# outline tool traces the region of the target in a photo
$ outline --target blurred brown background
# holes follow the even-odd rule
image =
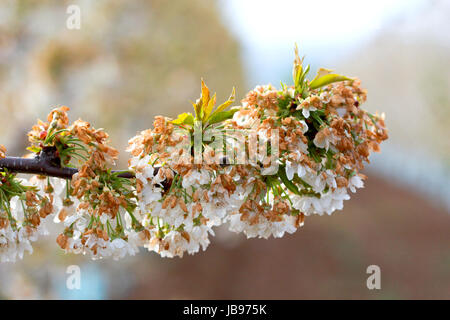
[[[304,228],[281,239],[250,239],[220,228],[207,251],[180,259],[164,259],[147,251],[119,262],[109,260],[92,262],[84,256],[63,255],[54,242],[54,234],[35,243],[35,253],[14,264],[0,264],[0,297],[8,299],[23,298],[99,299],[112,298],[165,299],[188,298],[213,298],[329,299],[348,298],[353,299],[450,298],[450,146],[449,142],[450,90],[450,4],[446,1],[326,1],[321,5],[306,1],[233,0],[227,1],[196,0],[108,1],[9,1],[0,3],[0,142],[8,147],[9,155],[21,155],[26,145],[26,133],[38,117],[43,118],[54,105],[68,105],[71,109],[71,119],[83,118],[108,131],[115,146],[122,150],[134,133],[151,127],[154,115],[174,116],[191,108],[189,101],[198,98],[201,76],[222,101],[236,85],[239,99],[256,84],[289,82],[294,43],[298,42],[313,70],[320,66],[332,67],[343,74],[360,77],[369,91],[367,109],[386,113],[390,139],[368,167],[366,187],[345,203],[344,211],[328,216],[307,217]],[[65,269],[72,264],[80,265],[82,273],[82,290],[67,290]],[[66,29],[67,7],[72,4],[80,5],[81,30]],[[381,269],[381,290],[367,290],[368,265],[378,265]],[[122,153],[120,166],[126,166],[127,155]]]

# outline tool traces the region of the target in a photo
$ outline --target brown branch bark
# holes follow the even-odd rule
[[[0,171],[6,169],[12,172],[30,174],[34,174],[67,179],[71,179],[74,174],[79,171],[75,168],[61,167],[60,160],[56,154],[55,149],[51,147],[47,147],[42,150],[40,154],[33,158],[8,157],[0,159]],[[129,171],[112,171],[115,172],[121,172],[118,177],[129,178],[134,178],[134,174]]]

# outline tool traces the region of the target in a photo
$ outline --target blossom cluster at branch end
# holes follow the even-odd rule
[[[46,122],[39,120],[28,134],[31,146],[27,149],[39,157],[44,152],[51,149],[50,160],[52,166],[69,167],[79,169],[77,173],[67,180],[37,175],[27,180],[17,178],[15,173],[5,170],[1,172],[0,189],[1,202],[0,211],[0,255],[2,261],[15,261],[17,257],[22,257],[24,251],[32,252],[31,242],[36,240],[38,234],[46,234],[45,222],[64,223],[65,229],[55,240],[67,253],[86,254],[95,259],[106,257],[121,258],[128,254],[134,254],[138,251],[137,246],[132,245],[132,239],[143,229],[135,218],[129,228],[125,225],[137,206],[134,193],[135,185],[134,179],[120,178],[119,173],[110,171],[118,155],[118,151],[109,145],[109,135],[103,130],[94,128],[88,123],[80,119],[70,125],[67,113],[70,109],[64,106],[51,111]]]
[[[6,171],[0,171],[0,262],[15,262],[17,258],[23,258],[25,252],[33,253],[32,242],[36,241],[39,235],[48,235],[47,226],[49,218],[53,212],[53,195],[46,193],[45,190],[40,190],[27,180],[18,178],[13,174]]]

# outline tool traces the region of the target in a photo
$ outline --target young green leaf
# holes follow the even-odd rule
[[[197,99],[197,101],[195,103],[191,102],[194,108],[196,118],[200,118],[201,116],[201,99]]]
[[[206,122],[206,121],[210,115],[215,105],[216,101],[216,93],[214,93],[213,97],[209,100],[208,104],[204,106],[203,115],[203,121]]]
[[[184,114],[180,115],[178,119],[172,123],[181,124],[191,124],[195,121],[192,120],[197,120],[204,124],[209,123],[216,123],[224,120],[229,118],[233,115],[235,111],[228,113],[221,113],[234,102],[235,96],[235,89],[233,88],[232,92],[228,100],[219,106],[214,110],[216,102],[216,93],[210,98],[210,92],[202,78],[201,83],[201,97],[193,104],[195,111],[195,119],[190,116],[189,117]]]
[[[296,43],[295,48],[295,55],[293,69],[293,77],[294,85],[297,91],[297,88],[301,87],[301,80],[300,82],[303,72],[303,68],[302,64],[303,62],[298,53],[298,47]]]
[[[209,119],[208,122],[209,124],[213,124],[218,123],[224,121],[233,117],[234,113],[238,111],[239,109],[238,107],[228,110],[219,112],[215,112]]]
[[[36,146],[29,146],[31,147],[27,147],[26,149],[32,152],[33,153],[34,153],[38,154],[41,150],[41,148]]]
[[[235,100],[235,89],[233,86],[232,92],[230,96],[227,101],[226,101],[217,107],[213,114],[216,113],[220,112],[224,110],[230,106]]]
[[[318,74],[309,84],[309,88],[312,89],[316,89],[332,83],[337,82],[348,80],[352,80],[354,79],[348,77],[337,74],[328,73],[321,76],[319,74],[321,72],[320,69]],[[321,69],[322,71],[323,73],[323,70],[328,70],[326,69]]]
[[[315,77],[312,81],[313,82],[318,79],[324,76],[332,73],[334,71],[331,69],[324,68],[320,67],[318,71],[316,76]]]
[[[170,121],[174,124],[183,125],[191,125],[191,127],[194,123],[194,118],[192,114],[190,113],[183,113],[179,115],[178,114],[178,118],[174,120]]]
[[[210,99],[210,93],[209,89],[204,82],[202,78],[201,80],[201,93],[200,104],[201,108],[200,113],[200,119],[203,119],[205,110],[206,109]]]

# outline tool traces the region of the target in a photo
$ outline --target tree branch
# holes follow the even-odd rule
[[[67,179],[71,179],[74,174],[79,170],[75,168],[61,167],[60,160],[56,153],[56,149],[52,147],[45,147],[40,154],[33,158],[8,157],[0,159],[0,169],[7,169],[12,172],[30,174],[34,174]],[[117,176],[125,178],[133,178],[135,177],[133,173],[129,171],[112,171],[115,172],[122,172]]]

